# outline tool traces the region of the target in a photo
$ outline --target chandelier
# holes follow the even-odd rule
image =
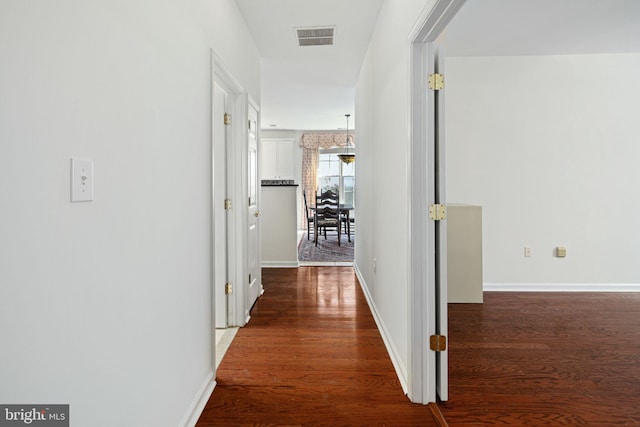
[[[339,154],[337,155],[343,163],[348,164],[355,162],[355,154],[353,150],[349,150],[349,120],[350,114],[345,114],[347,124],[346,131],[346,136],[345,153]]]

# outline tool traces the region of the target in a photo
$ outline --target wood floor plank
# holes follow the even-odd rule
[[[454,427],[503,426],[640,426],[640,294],[485,293],[485,304],[451,304],[449,310],[450,401],[439,404],[437,409],[409,403],[402,391],[373,319],[351,269],[309,267],[298,269],[265,269],[264,282],[266,292],[253,310],[250,324],[239,331],[218,371],[218,384],[197,426],[235,425],[328,426],[417,426],[448,425]]]
[[[449,319],[450,401],[438,405],[450,426],[623,426],[640,425],[640,294],[596,293],[491,293],[485,293],[484,304],[449,304]]]
[[[438,426],[428,406],[412,404],[403,392],[379,332],[351,267],[305,267],[297,269],[264,269],[263,274],[264,293],[253,309],[250,323],[238,332],[217,372],[217,385],[198,422],[197,426],[375,426]]]

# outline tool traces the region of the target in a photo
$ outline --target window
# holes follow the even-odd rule
[[[340,148],[338,149],[320,149],[318,163],[318,186],[320,192],[331,190],[339,192],[340,202],[344,204],[350,204],[355,206],[355,163],[345,164],[337,157],[337,154],[344,153],[344,149]]]

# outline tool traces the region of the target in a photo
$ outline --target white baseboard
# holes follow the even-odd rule
[[[203,411],[216,385],[215,376],[215,372],[210,372],[195,397],[178,427],[195,427],[195,426]]]
[[[393,365],[404,393],[408,394],[408,376],[406,368],[402,362],[384,323],[378,312],[377,308],[369,292],[368,288],[356,262],[354,262],[353,265],[354,270],[373,316]]]
[[[331,267],[340,266],[352,266],[355,264],[350,261],[300,261],[299,264],[300,267],[307,267],[311,266],[312,267],[327,266]]]
[[[590,283],[585,284],[575,283],[483,283],[483,291],[527,292],[640,292],[640,284],[612,284]]]
[[[261,264],[262,269],[263,268],[298,268],[299,266],[299,262],[297,261],[265,261],[263,260]]]

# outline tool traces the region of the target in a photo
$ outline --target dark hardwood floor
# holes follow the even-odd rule
[[[363,294],[351,267],[304,267],[297,269],[264,269],[263,274],[264,293],[252,311],[252,319],[247,326],[239,330],[217,372],[218,384],[196,426],[278,425],[303,426],[436,426],[430,407],[410,403],[403,392]]]
[[[218,425],[361,426],[498,426],[640,426],[640,294],[610,293],[485,293],[485,304],[449,304],[450,401],[428,406],[411,404],[404,395],[359,285],[351,267],[307,267],[298,269],[265,269],[263,279],[266,291],[252,311],[252,319],[248,326],[240,329],[217,373],[218,384],[197,425],[201,427]]]
[[[640,294],[616,293],[485,293],[485,304],[449,304],[450,401],[439,405],[449,426],[635,426],[640,425]]]

